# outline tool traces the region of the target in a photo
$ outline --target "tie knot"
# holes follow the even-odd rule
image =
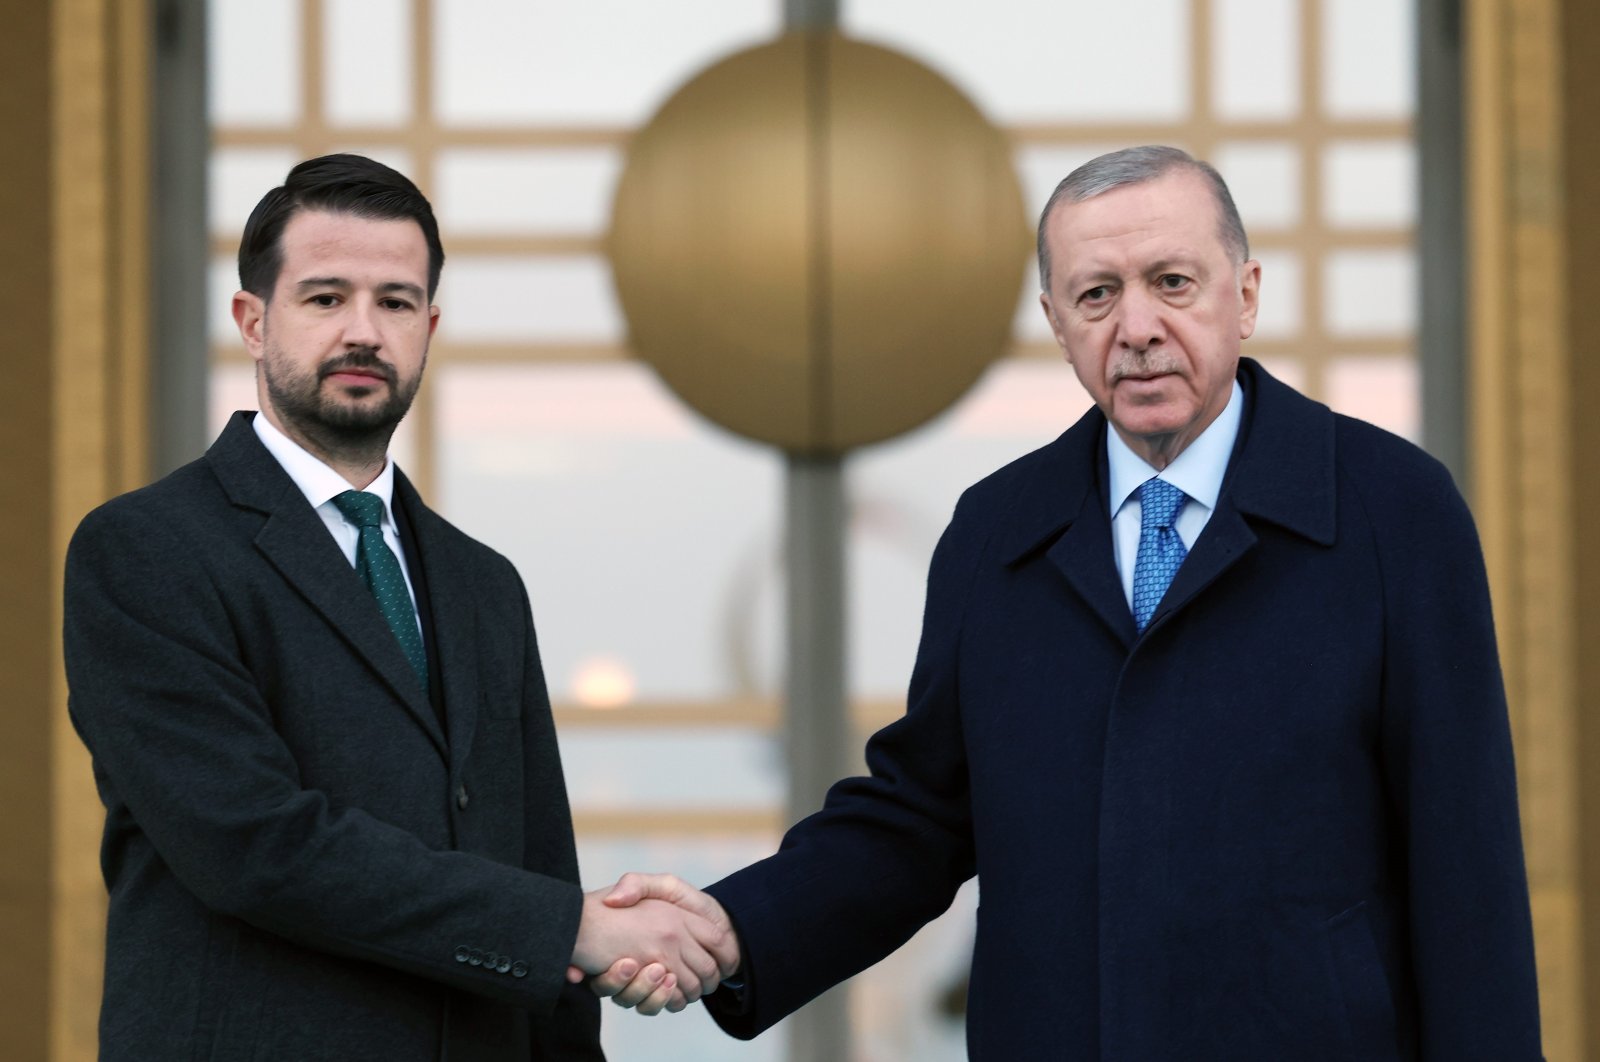
[[[1141,508],[1141,525],[1145,527],[1168,528],[1172,527],[1177,514],[1188,496],[1174,485],[1155,476],[1142,483],[1139,489]]]
[[[384,507],[382,499],[375,495],[364,491],[349,490],[336,495],[331,499],[347,520],[360,527],[380,527]]]

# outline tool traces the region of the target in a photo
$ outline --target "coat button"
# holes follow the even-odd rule
[[[465,785],[458,786],[455,798],[458,809],[463,811],[467,809],[469,802],[469,798]]]
[[[508,973],[512,968],[513,964],[509,958],[505,956],[501,956],[496,966],[496,971],[502,974]]]
[[[455,949],[454,956],[455,960],[459,963],[468,963],[470,956],[470,949],[464,945]]]
[[[522,978],[526,977],[529,971],[528,964],[522,961],[513,962],[510,973],[514,978]]]
[[[483,953],[478,949],[469,949],[469,955],[468,960],[469,964],[475,967],[483,965],[484,961]]]

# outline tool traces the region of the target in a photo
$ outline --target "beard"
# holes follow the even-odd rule
[[[413,377],[402,381],[394,367],[378,358],[375,348],[361,348],[329,358],[312,371],[298,372],[269,345],[261,364],[268,394],[280,417],[306,435],[344,448],[376,444],[384,446],[410,407],[420,385],[427,356]],[[325,392],[324,382],[331,374],[352,368],[381,375],[369,388],[337,389],[351,394]],[[366,401],[366,392],[384,391],[381,402]]]

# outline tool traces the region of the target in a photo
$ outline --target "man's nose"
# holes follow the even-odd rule
[[[1142,351],[1163,341],[1166,334],[1163,302],[1153,294],[1136,285],[1124,291],[1118,305],[1118,341],[1121,346],[1137,351]]]
[[[343,343],[348,348],[366,347],[377,348],[381,347],[381,331],[378,325],[378,317],[382,311],[375,300],[356,298],[347,303],[347,311],[344,317]]]

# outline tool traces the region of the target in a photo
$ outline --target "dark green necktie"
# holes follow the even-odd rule
[[[385,618],[425,689],[428,685],[426,656],[419,632],[415,610],[399,562],[384,540],[381,528],[384,502],[377,496],[368,492],[350,490],[335,496],[332,501],[345,517],[359,528],[356,569],[374,595]]]

